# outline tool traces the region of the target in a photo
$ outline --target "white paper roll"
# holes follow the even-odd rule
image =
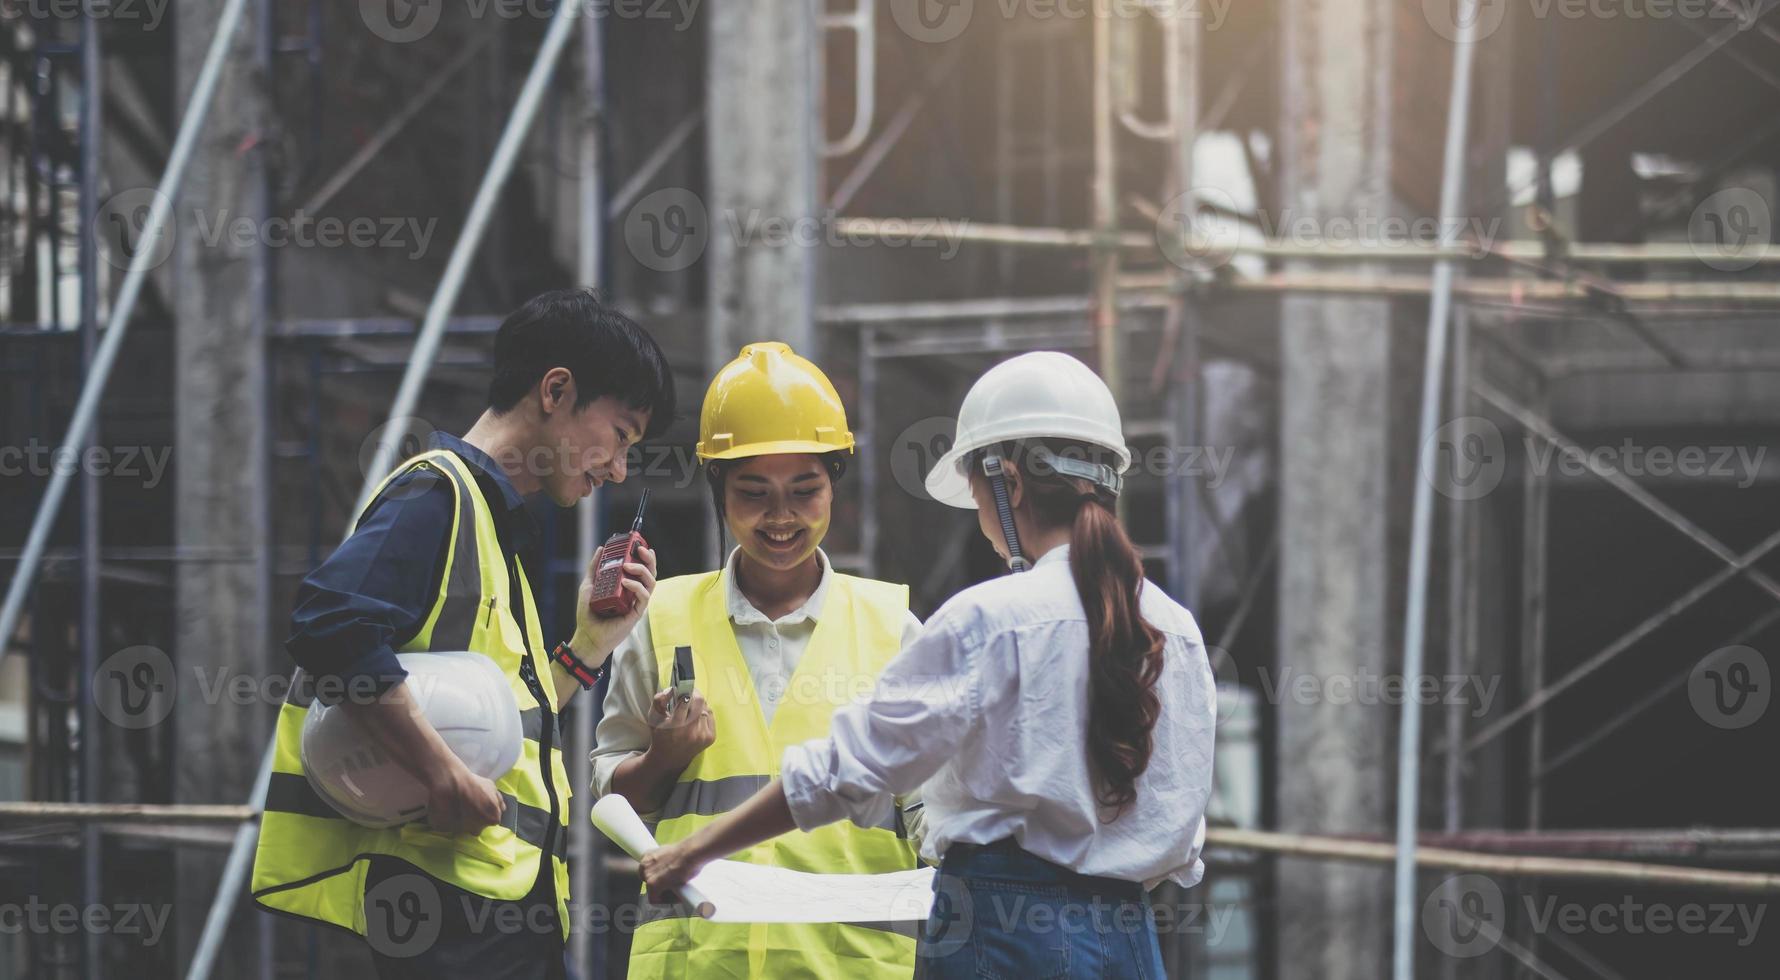
[[[638,816],[626,798],[616,793],[610,793],[596,802],[591,809],[591,818],[594,825],[635,859],[640,861],[645,854],[660,846]],[[715,904],[688,882],[677,889],[679,896],[700,916],[709,920],[715,913]]]

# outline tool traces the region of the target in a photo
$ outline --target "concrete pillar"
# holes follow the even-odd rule
[[[820,88],[822,43],[819,6],[812,0],[788,0],[770,4],[715,4],[708,7],[706,150],[711,238],[709,246],[709,363],[713,369],[732,358],[741,345],[754,340],[781,339],[806,356],[816,356],[813,315],[820,229],[808,222],[817,216],[822,131]]]
[[[744,343],[760,340],[783,340],[804,356],[819,360],[814,321],[815,287],[822,230],[816,224],[821,171],[822,120],[820,90],[822,46],[821,9],[815,0],[788,0],[769,4],[717,3],[707,8],[706,101],[707,207],[709,227],[706,356],[707,376],[733,357]],[[713,568],[721,561],[715,515],[706,515],[707,560]]]
[[[1389,561],[1390,302],[1382,299],[1303,296],[1282,301],[1279,651],[1276,677],[1312,676],[1320,682],[1389,674],[1393,667],[1395,632],[1386,627],[1395,566]],[[1328,232],[1330,220],[1390,214],[1390,102],[1392,9],[1390,0],[1288,0],[1280,20],[1284,41],[1279,199],[1292,218],[1309,216]],[[1334,702],[1318,693],[1303,698],[1289,684],[1278,689],[1278,824],[1283,832],[1384,833],[1393,813],[1391,757],[1396,717],[1388,706]],[[1278,975],[1336,980],[1375,980],[1388,974],[1390,868],[1285,859],[1278,864]]]
[[[260,278],[264,274],[263,249],[225,234],[208,243],[202,233],[241,219],[263,221],[261,153],[251,148],[265,132],[266,78],[256,69],[258,25],[250,4],[175,208],[177,228],[173,262],[176,363],[174,465],[177,493],[176,540],[187,556],[176,567],[176,644],[171,656],[178,676],[178,700],[169,720],[175,726],[177,803],[238,803],[246,801],[273,718],[273,707],[256,699],[229,696],[228,678],[246,675],[258,682],[287,670],[283,653],[274,651],[268,611],[269,567],[266,389]],[[220,879],[225,852],[187,847],[177,857],[175,921],[181,969],[190,959]],[[179,9],[176,44],[179,105],[191,92],[224,5],[223,0],[194,0]],[[253,976],[254,919],[237,917],[216,976]]]

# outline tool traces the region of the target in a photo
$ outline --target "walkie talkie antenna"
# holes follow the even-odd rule
[[[639,532],[643,522],[646,508],[650,494],[649,488],[644,488],[640,497],[637,509],[631,530],[634,532]]]

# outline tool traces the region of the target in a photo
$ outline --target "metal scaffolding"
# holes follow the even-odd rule
[[[890,360],[1061,348],[1096,351],[1101,374],[1121,397],[1133,391],[1124,341],[1153,332],[1168,351],[1150,381],[1166,394],[1162,418],[1128,418],[1128,427],[1182,446],[1197,445],[1204,325],[1223,301],[1254,295],[1363,295],[1430,299],[1418,450],[1428,454],[1441,411],[1461,419],[1480,404],[1584,463],[1593,475],[1696,544],[1722,566],[1562,675],[1550,679],[1546,641],[1550,483],[1529,471],[1522,489],[1519,657],[1533,688],[1519,705],[1471,732],[1461,711],[1448,712],[1429,761],[1443,760],[1441,836],[1420,832],[1421,766],[1428,755],[1417,701],[1406,703],[1399,741],[1397,827],[1393,843],[1216,827],[1209,840],[1215,850],[1396,864],[1394,974],[1401,980],[1414,976],[1412,899],[1416,870],[1429,868],[1763,893],[1780,892],[1776,874],[1575,859],[1566,848],[1691,860],[1711,845],[1736,858],[1775,853],[1774,831],[1589,832],[1587,841],[1541,832],[1544,782],[1686,682],[1685,669],[1602,728],[1554,752],[1547,744],[1544,710],[1728,582],[1741,579],[1780,599],[1780,583],[1756,565],[1780,545],[1780,531],[1747,548],[1724,542],[1626,476],[1592,458],[1550,420],[1547,391],[1555,378],[1627,365],[1685,371],[1714,367],[1780,370],[1780,362],[1731,357],[1728,365],[1676,350],[1649,322],[1667,317],[1769,312],[1780,305],[1780,284],[1769,281],[1614,281],[1594,269],[1698,264],[1694,248],[1675,244],[1567,243],[1504,242],[1485,247],[1449,236],[1432,246],[1375,246],[1275,241],[1232,244],[1217,254],[1349,264],[1398,263],[1416,272],[1279,271],[1246,277],[1215,265],[1148,271],[1164,242],[1121,227],[1121,138],[1162,143],[1170,161],[1156,194],[1165,201],[1193,187],[1192,150],[1200,131],[1199,24],[1185,14],[1162,17],[1166,119],[1142,120],[1114,74],[1117,21],[1094,17],[1091,229],[1017,226],[1010,185],[997,187],[998,224],[954,223],[963,241],[997,246],[1002,281],[1009,281],[1025,250],[1068,249],[1087,254],[1092,271],[1087,295],[833,304],[817,309],[817,323],[858,338],[860,470],[864,498],[858,554],[835,559],[873,575],[884,533],[876,507],[885,437],[878,425],[883,365]],[[575,23],[575,3],[558,7],[419,330],[406,320],[290,321],[274,325],[270,342],[326,343],[329,338],[380,335],[416,339],[389,418],[411,415],[447,333],[487,334],[497,319],[451,316],[475,249]],[[189,977],[207,977],[247,873],[270,759],[270,748],[247,806],[99,805],[87,781],[82,803],[0,803],[0,826],[73,826],[86,843],[85,889],[98,894],[100,834],[162,832],[170,842],[221,844],[213,828],[234,826],[229,863]],[[85,445],[148,270],[149,249],[138,249],[101,333],[93,236],[99,84],[97,36],[89,32],[83,52],[82,329],[91,366],[61,446]],[[580,121],[579,278],[597,281],[604,222],[622,214],[702,123],[702,107],[684,118],[631,178],[607,197],[598,136],[604,101],[598,20],[583,18],[585,118]],[[1462,828],[1466,760],[1523,723],[1528,729],[1526,832],[1483,832]],[[1012,125],[1014,38],[1000,49],[1009,82],[998,94],[997,160],[1006,175],[1033,165],[1043,175],[1045,221],[1056,222],[1064,163],[1053,59],[1038,60],[1046,113],[1036,141]],[[1501,320],[1538,316],[1619,324],[1644,348],[1633,361],[1565,363],[1493,329]],[[861,98],[851,131],[831,153],[864,152],[829,198],[840,209],[855,198],[959,61],[955,50],[871,138],[872,101]],[[1461,501],[1447,503],[1447,654],[1462,672],[1475,663],[1478,587],[1464,558],[1476,553],[1479,522]],[[231,0],[188,106],[143,237],[164,225],[246,0]],[[1404,637],[1405,674],[1423,672],[1437,511],[1431,485],[1417,478]],[[1198,485],[1180,474],[1167,485],[1164,540],[1142,544],[1166,563],[1170,591],[1194,609]],[[0,658],[8,651],[72,477],[58,472],[50,481],[0,607]],[[1440,209],[1443,217],[1463,211],[1471,46],[1461,37],[1453,70]],[[487,45],[486,35],[471,44],[308,200],[315,209],[339,191]],[[1573,149],[1596,138],[1722,47],[1731,34],[1719,31],[1561,143]],[[89,678],[97,659],[98,486],[89,478],[82,500],[82,655]],[[606,895],[605,864],[585,832],[577,842],[576,888]],[[836,222],[843,235],[904,232],[917,220],[850,216]],[[1484,376],[1496,356],[1520,369],[1529,399]],[[597,536],[589,503],[579,514],[580,565]],[[1729,635],[1738,643],[1780,619],[1779,607]],[[855,12],[827,24],[866,39],[870,25]],[[387,472],[397,447],[385,441],[366,472]],[[574,738],[591,746],[591,712],[580,712]],[[1492,277],[1468,275],[1482,262],[1509,272]],[[588,962],[587,936],[576,935],[576,962]],[[1263,565],[1245,593],[1244,609],[1267,572]],[[1515,946],[1513,955],[1537,963],[1536,950]],[[862,65],[863,92],[872,92],[873,69]],[[1757,265],[1780,264],[1780,250],[1770,250]],[[90,781],[97,766],[89,754],[81,770]],[[1017,43],[1045,43],[1036,31]]]

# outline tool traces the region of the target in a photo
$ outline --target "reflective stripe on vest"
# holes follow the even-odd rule
[[[407,461],[377,488],[379,497],[397,476],[423,466],[441,475],[453,490],[455,503],[440,592],[417,634],[397,652],[474,650],[499,664],[520,708],[524,739],[520,761],[495,783],[506,804],[502,822],[475,835],[446,835],[417,822],[380,830],[362,827],[339,816],[311,787],[301,768],[300,739],[304,718],[322,683],[298,670],[279,714],[274,764],[253,871],[252,896],[264,907],[364,933],[363,879],[368,858],[383,854],[406,862],[433,877],[492,900],[516,900],[529,892],[537,877],[544,847],[549,843],[560,923],[568,930],[567,819],[571,789],[563,766],[555,715],[543,708],[519,666],[529,658],[543,697],[550,697],[542,631],[522,566],[512,564],[525,614],[517,615],[506,556],[502,552],[492,512],[467,463],[447,450],[434,450]],[[550,784],[554,784],[558,811],[553,827],[550,811]],[[554,745],[547,775],[541,762],[545,744]],[[367,696],[349,686],[331,694]]]
[[[786,747],[828,734],[834,708],[869,694],[882,668],[899,652],[908,599],[907,587],[835,574],[808,645],[768,725],[728,616],[724,571],[659,581],[647,612],[660,676],[668,676],[676,646],[691,645],[698,687],[714,715],[717,740],[686,766],[651,827],[662,844],[680,840],[732,809],[776,777]],[[645,904],[633,942],[628,976],[642,980],[676,977],[830,977],[907,978],[913,972],[917,922],[853,924],[727,924],[686,917],[675,909]],[[839,822],[805,833],[796,830],[737,854],[732,859],[819,873],[883,873],[919,867],[915,847],[899,833],[900,822],[893,817],[870,829]]]

